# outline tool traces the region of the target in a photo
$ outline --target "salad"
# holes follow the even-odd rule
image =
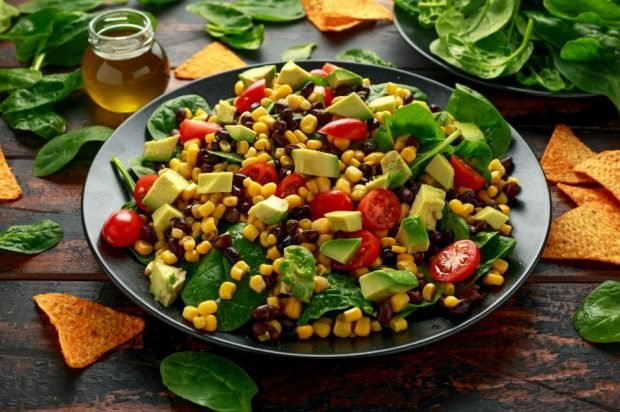
[[[408,329],[407,319],[420,309],[433,306],[452,316],[463,316],[484,299],[484,292],[502,285],[510,267],[506,259],[514,248],[509,206],[519,192],[519,180],[509,175],[513,160],[505,155],[511,143],[511,128],[487,99],[469,88],[458,84],[444,109],[428,102],[427,96],[416,87],[394,83],[371,84],[371,80],[329,62],[309,72],[289,60],[278,72],[275,64],[242,71],[231,98],[219,101],[212,110],[200,95],[184,95],[168,101],[156,109],[146,125],[153,140],[145,142],[144,153],[129,162],[137,183],[116,157],[112,160],[135,198],[106,219],[101,237],[113,246],[128,247],[144,265],[154,299],[165,307],[178,306],[187,322],[198,330],[248,333],[261,342],[271,342],[291,336],[300,339],[363,336],[384,330],[398,332]]]

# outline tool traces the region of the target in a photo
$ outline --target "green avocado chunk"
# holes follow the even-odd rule
[[[226,193],[231,192],[233,180],[233,172],[210,172],[208,173],[200,173],[198,176],[197,189],[197,193],[201,194],[210,193]]]
[[[281,85],[285,84],[290,85],[293,90],[301,88],[305,82],[309,79],[310,75],[307,71],[302,68],[292,61],[288,61],[281,69],[277,77],[276,82]]]
[[[373,112],[359,96],[357,93],[350,93],[350,94],[327,107],[325,111],[342,117],[355,118],[363,120],[367,120],[373,117]]]
[[[164,162],[170,160],[174,153],[179,139],[179,135],[175,135],[159,140],[154,140],[145,142],[144,147],[143,158],[145,161]]]
[[[164,204],[172,204],[184,189],[189,185],[188,181],[175,171],[168,169],[157,178],[151,188],[143,199],[143,202],[149,210],[154,211]]]
[[[361,212],[357,211],[336,211],[325,213],[325,216],[331,224],[331,230],[334,232],[339,231],[352,232],[357,231],[362,229],[362,221]]]
[[[490,206],[487,206],[481,210],[474,215],[474,219],[478,220],[482,220],[489,224],[493,229],[497,230],[504,224],[508,221],[509,217],[498,210]]]
[[[326,78],[331,88],[335,90],[339,86],[345,84],[353,88],[361,85],[363,80],[361,76],[348,70],[339,67],[330,72]]]
[[[274,195],[273,195],[268,198],[259,202],[251,207],[248,212],[249,216],[254,216],[268,225],[279,223],[287,217],[288,209],[288,202]]]
[[[368,103],[368,107],[375,112],[379,112],[388,111],[393,115],[397,107],[398,103],[396,96],[389,95],[380,97],[375,99]]]
[[[167,265],[160,260],[155,260],[150,275],[150,284],[149,289],[150,293],[154,295],[155,300],[157,301],[165,307],[169,307],[177,298],[185,280],[186,272],[180,268]]]
[[[220,102],[215,106],[215,110],[218,123],[225,124],[229,124],[233,123],[236,112],[236,108],[226,101],[220,99]]]
[[[241,125],[226,125],[225,128],[228,132],[233,140],[238,141],[247,141],[253,143],[255,139],[256,135],[255,131],[245,126]]]
[[[399,293],[403,293],[412,289],[418,285],[418,281],[415,275],[407,271],[384,269],[380,269],[366,274],[360,277],[359,281],[363,297],[368,300],[375,302],[381,302],[393,295]]]
[[[183,213],[176,208],[168,204],[162,204],[152,215],[153,223],[153,227],[158,237],[158,238],[162,238],[165,231],[169,228],[171,219],[176,218],[183,218]]]
[[[445,157],[441,154],[436,154],[430,162],[426,165],[425,172],[427,173],[443,186],[447,189],[452,188],[454,183],[454,178],[455,174],[454,170],[451,165]]]
[[[291,154],[295,167],[295,173],[301,173],[314,176],[321,176],[333,178],[340,178],[340,172],[339,159],[336,155],[308,149],[294,149]]]
[[[284,248],[284,257],[279,267],[280,273],[280,293],[286,294],[296,297],[303,302],[309,302],[314,290],[314,277],[316,273],[316,264],[312,253],[304,247],[294,245]]]
[[[436,226],[436,221],[442,218],[446,192],[442,190],[426,184],[422,184],[411,207],[409,214],[411,216],[420,216],[425,228],[428,230],[434,230]]]
[[[403,185],[412,175],[411,169],[409,167],[397,151],[393,150],[385,154],[381,161],[381,163],[383,174],[388,176],[389,188],[394,189]]]
[[[402,220],[396,239],[399,243],[407,248],[409,253],[423,252],[429,249],[430,243],[427,231],[420,216],[409,216]]]
[[[348,263],[357,251],[361,243],[361,238],[351,238],[347,239],[337,239],[328,241],[322,244],[319,251],[324,255],[343,264]]]
[[[372,180],[366,183],[365,188],[367,194],[371,189],[381,188],[388,189],[390,184],[389,177],[388,175],[378,175],[380,176],[375,176]]]
[[[272,87],[273,82],[276,72],[276,65],[268,65],[249,69],[239,74],[239,78],[243,81],[244,85],[246,88],[252,84],[259,80],[265,79],[266,87]]]

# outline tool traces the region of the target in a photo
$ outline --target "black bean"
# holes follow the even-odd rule
[[[441,111],[441,107],[433,103],[429,104],[429,106],[432,113],[436,113]]]
[[[201,173],[209,173],[214,171],[214,166],[209,164],[203,163],[205,164],[200,165],[200,169]]]
[[[272,234],[276,237],[277,241],[281,241],[286,235],[286,232],[281,225],[278,225],[271,229],[270,234]]]
[[[256,320],[267,321],[277,319],[281,314],[280,310],[278,307],[266,304],[258,306],[253,310],[251,315],[252,319]]]
[[[233,185],[235,185],[239,187],[243,187],[243,183],[248,176],[244,174],[236,172],[233,176]]]
[[[293,150],[301,148],[300,147],[300,146],[293,144],[287,144],[285,147],[285,153],[289,156],[291,156]]]
[[[406,145],[409,146],[415,147],[416,151],[419,149],[420,143],[418,138],[414,136],[409,136],[406,142]]]
[[[515,199],[518,194],[520,190],[520,187],[518,183],[514,182],[508,182],[510,183],[506,183],[503,187],[502,190],[510,202]]]
[[[284,317],[280,317],[279,321],[283,330],[288,331],[292,331],[296,326],[296,321],[287,317],[283,316]]]
[[[395,192],[397,196],[401,203],[406,203],[404,204],[410,205],[413,203],[414,199],[414,195],[412,190],[404,186],[400,186]]]
[[[427,230],[428,235],[429,239],[431,245],[435,245],[440,244],[442,240],[442,236],[440,231],[434,230]]]
[[[468,226],[469,232],[473,235],[485,230],[487,227],[487,225],[485,221],[479,220],[481,221],[477,221],[472,224]]]
[[[319,234],[316,230],[308,229],[309,230],[304,230],[296,236],[300,237],[299,238],[299,243],[312,243],[317,242],[319,238]]]
[[[414,258],[414,262],[418,265],[422,264],[424,261],[424,253],[422,252],[417,252],[413,254]]]
[[[285,165],[280,168],[278,175],[279,179],[282,180],[287,176],[294,172],[294,165]]]
[[[357,92],[363,92],[367,94],[371,93],[370,92],[370,88],[369,87],[362,84],[362,85],[357,86],[355,90]]]
[[[183,208],[183,212],[184,216],[192,216],[193,218],[192,208],[194,205],[198,203],[198,202],[194,200],[189,203]]]
[[[239,186],[233,185],[231,189],[231,195],[238,197],[238,198],[242,196],[243,194],[243,188],[242,190]]]
[[[300,125],[300,119],[294,118],[292,119],[287,121],[287,128],[292,131],[299,129]]]
[[[297,233],[297,229],[299,228],[299,222],[296,220],[291,219],[286,222],[285,226],[285,230],[288,235],[293,236]]]
[[[471,304],[475,305],[480,303],[484,300],[484,295],[480,293],[480,285],[473,285],[468,288],[462,291],[460,297],[466,300]]]
[[[299,92],[299,94],[305,98],[308,98],[312,93],[314,91],[315,85],[312,81],[307,81],[302,87]]]
[[[184,107],[180,107],[176,112],[175,114],[177,123],[181,123],[182,121],[186,119],[186,112]]]
[[[227,248],[223,250],[223,255],[233,264],[234,264],[241,260],[241,257],[239,253],[235,248],[231,247],[227,247]]]
[[[374,175],[374,167],[370,165],[365,163],[358,166],[358,169],[362,172],[363,176],[366,180],[371,180]]]
[[[281,119],[279,119],[275,122],[274,127],[274,131],[277,131],[283,134],[287,129],[287,122]]]
[[[375,175],[381,175],[383,174],[383,170],[381,164],[375,164],[374,167]]]
[[[446,191],[446,200],[448,201],[453,199],[458,198],[458,193],[455,189],[451,188]]]
[[[239,210],[243,213],[248,213],[249,209],[253,206],[253,202],[249,199],[245,198],[241,200],[240,200],[237,206]]]
[[[470,312],[471,308],[470,304],[467,300],[461,299],[460,298],[458,304],[454,307],[448,309],[448,312],[452,315],[462,316]]]
[[[312,210],[310,206],[308,205],[302,205],[291,210],[289,214],[289,218],[293,219],[300,220],[307,218],[311,218],[312,214]]]
[[[500,158],[500,161],[504,168],[506,172],[506,173],[510,173],[512,170],[514,166],[513,159],[511,156],[507,155]]]
[[[323,111],[317,116],[317,125],[320,127],[325,125],[330,122],[331,122],[333,115],[330,113]]]
[[[391,305],[389,299],[380,303],[378,307],[377,320],[382,325],[387,325],[393,317],[393,313]]]
[[[184,233],[189,234],[192,232],[191,227],[191,225],[187,223],[184,219],[178,218],[174,218],[169,222],[171,222],[171,226],[172,228],[176,228],[182,230]]]
[[[438,253],[441,249],[441,247],[436,245],[432,245],[425,253],[425,260],[427,260]]]
[[[278,340],[281,334],[271,325],[265,322],[258,322],[253,324],[251,330],[252,336],[258,339],[262,342],[274,342]]]
[[[240,120],[242,123],[245,122],[253,122],[253,119],[251,115],[249,114],[245,114],[241,116]]]
[[[167,240],[167,244],[169,249],[177,258],[181,258],[183,256],[184,252],[183,248],[180,246],[179,241],[178,239],[171,237]]]
[[[412,291],[408,291],[407,294],[409,298],[409,303],[413,304],[417,304],[421,302],[422,298],[421,292],[418,290],[410,290]]]
[[[145,225],[141,227],[141,238],[146,241],[152,244],[153,244],[157,241],[157,237],[155,232],[153,228]]]
[[[442,246],[446,246],[453,242],[454,238],[454,235],[452,231],[446,229],[441,231],[441,233],[442,241],[441,239]]]
[[[263,276],[263,278],[266,284],[266,288],[269,289],[270,289],[274,288],[278,281],[277,276],[276,274],[273,274],[269,276]]]
[[[291,236],[287,234],[287,235],[283,237],[281,241],[277,242],[277,246],[280,251],[284,251],[284,249],[292,244],[292,240],[293,240],[292,236]]]
[[[213,141],[211,144],[211,150],[216,151],[221,151],[221,149],[220,145],[218,141]],[[209,155],[216,158],[218,163],[219,163],[220,160],[214,155]]]
[[[392,251],[390,247],[382,248],[381,253],[380,253],[383,265],[390,266],[394,266],[396,262],[396,253]]]
[[[349,85],[345,84],[341,84],[336,88],[334,92],[334,96],[344,96],[349,94],[354,91],[353,90]]]
[[[317,110],[323,109],[325,106],[323,102],[322,101],[319,101],[312,103],[311,108],[312,106],[312,111]],[[314,114],[313,112],[312,114],[316,116],[315,112]]]
[[[223,250],[231,246],[232,244],[232,238],[231,234],[227,232],[227,233],[222,234],[214,238],[211,242],[212,247],[219,250]]]
[[[389,229],[388,232],[388,236],[391,237],[396,238],[397,235],[400,228],[400,224],[396,224],[396,225]]]
[[[367,155],[375,151],[375,146],[372,142],[368,141],[364,141],[361,145],[360,147],[363,152]]]
[[[229,133],[226,129],[221,129],[215,133],[215,136],[220,140],[226,141],[230,140],[231,137]]]
[[[414,97],[412,93],[408,93],[403,99],[403,103],[404,105],[412,103],[414,101]]]
[[[343,154],[342,153],[336,146],[329,142],[324,142],[320,150],[322,152],[333,154],[339,157]]]
[[[376,129],[380,126],[380,123],[376,118],[372,117],[366,121],[366,125],[369,132],[371,132]],[[374,146],[373,149],[374,151]]]
[[[484,206],[483,202],[480,201],[477,197],[477,196],[476,192],[472,190],[468,190],[458,196],[459,200],[463,203],[470,203],[476,207]]]
[[[281,111],[280,114],[280,120],[287,122],[293,118],[293,112],[288,106],[287,108]]]
[[[368,93],[367,93],[363,91],[357,91],[356,94],[361,98],[359,99],[366,100],[368,97]]]
[[[283,132],[277,131],[279,130],[274,130],[271,135],[271,139],[272,139],[275,146],[278,147],[283,147],[287,145],[288,141],[284,136]]]
[[[276,102],[275,102],[273,107],[274,107],[275,112],[279,114],[285,109],[288,108],[288,105],[282,102],[278,101]]]
[[[239,221],[240,217],[240,213],[238,209],[234,207],[230,207],[232,208],[227,208],[227,209],[224,215],[224,219],[229,223],[235,223]]]

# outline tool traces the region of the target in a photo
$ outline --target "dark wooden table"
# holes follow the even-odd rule
[[[28,134],[13,132],[0,120],[0,141],[25,193],[20,200],[0,205],[0,228],[51,218],[64,225],[65,239],[53,250],[31,257],[0,251],[0,410],[10,409],[194,409],[198,407],[167,392],[159,377],[159,363],[167,355],[179,350],[200,349],[222,354],[238,362],[255,380],[260,390],[253,403],[256,410],[341,410],[372,411],[445,409],[450,410],[618,410],[620,406],[620,345],[593,345],[578,338],[570,319],[577,305],[601,281],[620,277],[617,266],[575,262],[538,264],[525,285],[504,306],[468,330],[426,348],[385,357],[342,361],[290,360],[249,355],[200,343],[147,316],[143,348],[114,351],[84,370],[71,370],[62,360],[54,328],[36,308],[31,296],[45,292],[71,293],[128,312],[141,313],[107,279],[95,261],[85,241],[80,214],[81,194],[88,167],[97,147],[88,147],[70,166],[45,179],[33,177],[33,157],[44,142]],[[533,98],[482,89],[504,112],[540,158],[555,123],[568,123],[593,150],[620,149],[620,122],[616,110],[603,99],[571,100]],[[247,63],[277,61],[285,46],[313,41],[319,44],[313,58],[332,59],[339,51],[354,47],[370,47],[399,67],[451,84],[457,81],[408,48],[391,24],[367,25],[341,34],[320,34],[307,20],[290,24],[268,25],[264,45],[259,51],[239,53]],[[154,11],[159,20],[158,38],[168,52],[173,67],[178,65],[209,41],[200,19],[184,11],[184,3]],[[71,129],[103,121],[86,95],[79,94],[62,103],[62,111],[69,119]],[[18,66],[12,45],[0,41],[0,67]],[[555,217],[574,206],[552,187],[553,213]],[[171,81],[171,90],[183,82]]]

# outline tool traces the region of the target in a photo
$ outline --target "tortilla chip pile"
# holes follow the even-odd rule
[[[565,125],[557,125],[541,160],[541,164],[547,179],[551,182],[556,183],[558,188],[579,206],[562,215],[552,223],[548,241],[542,257],[552,259],[581,259],[612,263],[620,265],[620,150],[602,152],[597,154],[590,149]],[[577,186],[573,184],[587,184],[582,186]]]
[[[34,299],[40,308],[48,315],[51,322],[57,329],[61,348],[67,365],[73,368],[83,368],[95,362],[101,355],[131,339],[143,331],[145,322],[140,318],[123,314],[106,307],[71,295],[55,293],[35,295]]]
[[[219,42],[212,42],[191,57],[174,70],[175,78],[187,80],[192,80],[241,67],[246,66],[246,63],[239,58],[235,53]]]
[[[308,19],[322,32],[326,32],[333,31],[337,32],[352,28],[366,21],[375,21],[380,20],[393,21],[392,13],[388,9],[372,0],[301,0]]]
[[[0,201],[4,201],[15,200],[21,197],[22,191],[19,185],[6,160],[3,152],[0,145]]]

